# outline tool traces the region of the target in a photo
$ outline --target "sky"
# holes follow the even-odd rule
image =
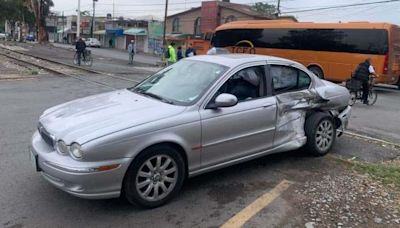
[[[351,7],[348,8],[334,9],[306,12],[290,13],[292,11],[302,10],[323,7],[371,2],[380,1],[378,0],[285,0],[281,0],[281,11],[283,16],[287,12],[287,14],[296,16],[299,21],[328,22],[366,21],[381,22],[387,22],[400,25],[400,1],[388,3],[382,3],[371,5]],[[113,13],[113,1],[115,5],[114,9],[116,17],[122,16],[126,18],[138,18],[145,16],[152,15],[156,19],[162,19],[164,14],[165,0],[99,0],[96,4],[96,15],[100,16],[104,16],[108,13]],[[169,6],[168,15],[180,12],[201,5],[201,0],[169,0]],[[53,0],[55,6],[52,10],[61,13],[63,10],[65,15],[69,15],[76,14],[76,10],[78,5],[78,0]],[[276,4],[278,0],[230,0],[234,3],[251,4],[258,2],[264,2],[272,4]],[[92,0],[81,0],[81,10],[87,10],[92,12]]]

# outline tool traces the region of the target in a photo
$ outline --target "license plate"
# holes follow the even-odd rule
[[[29,152],[30,156],[30,159],[31,163],[34,168],[35,171],[39,171],[38,162],[38,155],[34,155],[32,151]]]

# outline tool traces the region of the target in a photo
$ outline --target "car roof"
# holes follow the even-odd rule
[[[188,59],[214,63],[230,67],[230,68],[247,63],[256,62],[266,61],[267,62],[275,62],[273,63],[279,62],[287,64],[291,64],[299,66],[303,66],[302,65],[294,61],[282,58],[271,56],[264,55],[248,54],[219,54],[215,55],[200,55],[188,58]]]

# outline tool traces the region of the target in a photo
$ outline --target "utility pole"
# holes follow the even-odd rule
[[[167,18],[168,6],[168,0],[166,0],[165,7],[164,23],[163,30],[163,46],[166,46],[166,22]]]
[[[277,7],[277,12],[276,16],[279,17],[281,12],[280,9],[280,2],[282,1],[278,0]]]
[[[80,5],[80,0],[78,0],[78,4],[77,17],[77,38],[80,37],[80,18],[81,14]]]
[[[93,0],[93,15],[92,19],[91,28],[90,37],[93,38],[93,35],[95,23],[95,3],[99,0]]]
[[[64,22],[64,11],[62,11],[62,40],[64,44],[64,36],[65,38],[64,29],[65,29],[64,24],[65,20]]]
[[[113,12],[112,19],[116,18],[115,17],[115,0],[113,0]]]

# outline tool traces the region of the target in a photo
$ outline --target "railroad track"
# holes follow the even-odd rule
[[[137,83],[141,81],[137,80],[131,79],[124,77],[107,74],[97,71],[90,69],[85,68],[70,64],[63,63],[45,58],[36,56],[30,54],[8,49],[0,46],[0,55],[4,56],[15,61],[23,63],[25,65],[30,65],[35,67],[40,68],[57,75],[69,77],[79,80],[84,81],[88,83],[95,84],[112,89],[119,89],[107,83],[92,79],[88,79],[87,76],[88,73],[94,75],[106,78],[112,78],[127,82]]]

